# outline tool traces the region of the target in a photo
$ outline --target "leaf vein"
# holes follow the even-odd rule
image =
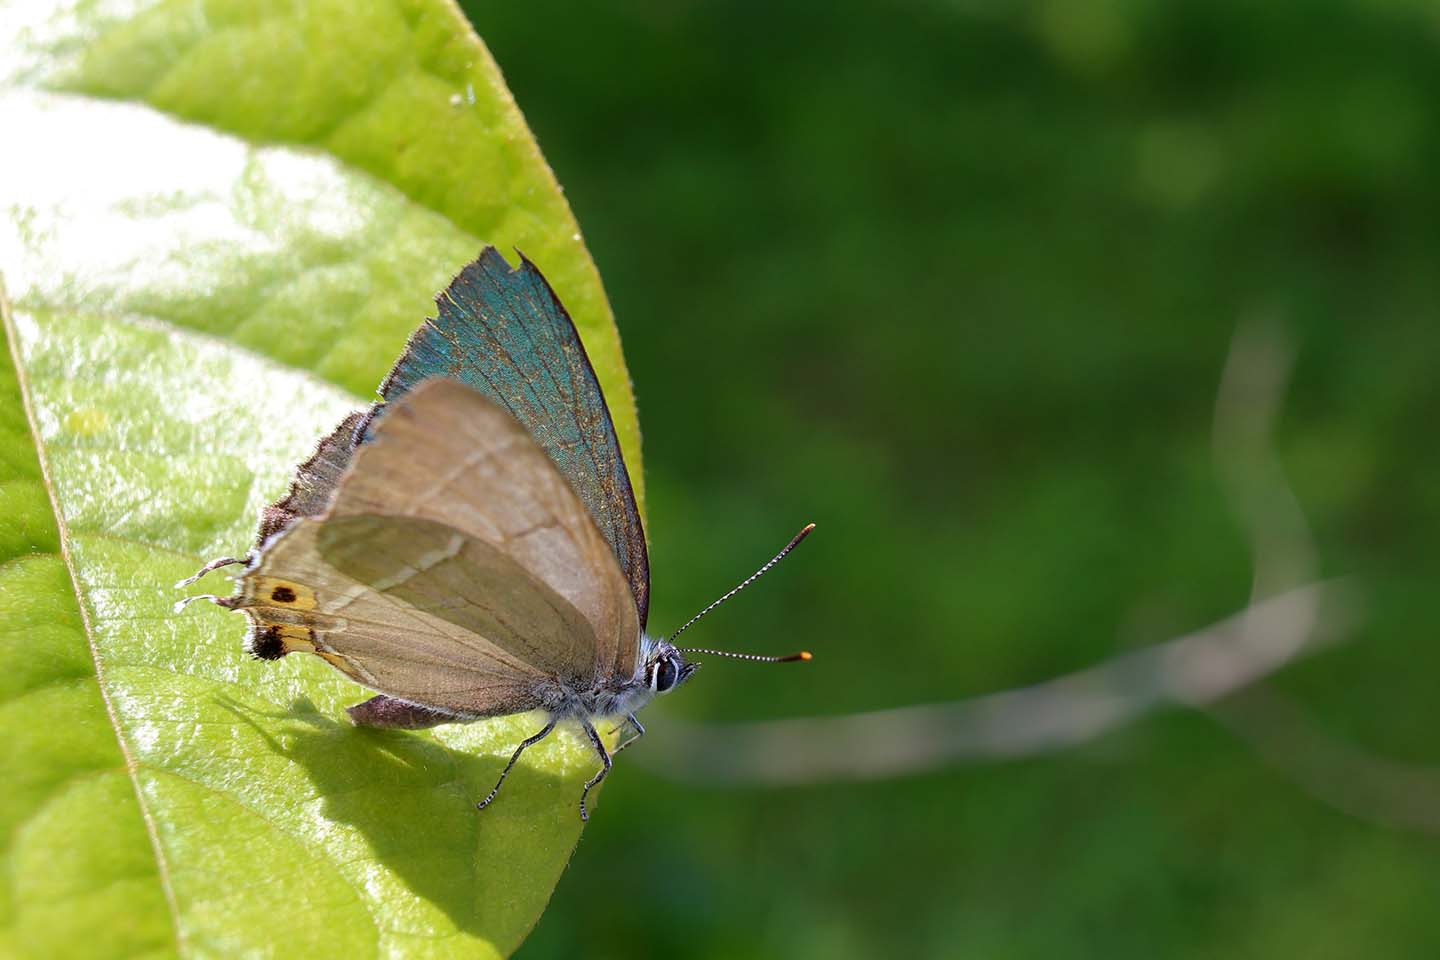
[[[59,536],[60,553],[65,565],[95,669],[95,675],[109,721],[116,738],[156,860],[158,875],[171,915],[178,953],[187,953],[168,863],[153,818],[136,775],[136,763],[124,734],[104,679],[103,668],[88,609],[82,596],[74,560],[69,549],[69,532],[60,505],[45,446],[42,442],[27,371],[21,359],[18,332],[15,326],[10,301],[0,285],[0,320],[3,320],[27,424],[40,466],[40,478],[49,500]]]

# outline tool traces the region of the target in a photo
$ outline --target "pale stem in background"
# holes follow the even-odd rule
[[[1252,541],[1254,568],[1252,601],[1315,576],[1316,550],[1301,508],[1284,475],[1271,437],[1293,362],[1293,348],[1274,318],[1260,317],[1242,324],[1236,332],[1217,398],[1213,437],[1216,463],[1227,492]],[[1440,833],[1440,777],[1432,768],[1406,765],[1376,757],[1330,736],[1306,709],[1264,684],[1257,684],[1211,706],[1210,713],[1253,748],[1273,767],[1289,776],[1318,799],[1352,815],[1394,827]]]
[[[1245,610],[1209,627],[1040,684],[947,703],[906,707],[851,715],[723,726],[672,722],[658,728],[640,758],[652,771],[681,780],[772,785],[883,778],[924,771],[959,762],[1025,756],[1063,749],[1106,734],[1161,706],[1208,707],[1343,635],[1353,604],[1342,582],[1304,583],[1314,569],[1313,550],[1304,518],[1270,448],[1271,429],[1290,368],[1291,349],[1276,323],[1244,323],[1236,335],[1217,399],[1214,434],[1217,462],[1252,540],[1256,567],[1251,604]]]

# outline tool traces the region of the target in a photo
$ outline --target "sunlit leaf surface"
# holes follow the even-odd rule
[[[0,5],[0,257],[8,348],[0,373],[0,765],[7,777],[0,799],[0,956],[481,956],[511,952],[537,919],[581,831],[575,801],[595,761],[578,739],[563,736],[530,752],[495,806],[474,810],[515,741],[536,727],[532,716],[416,733],[353,730],[341,711],[367,694],[310,657],[254,663],[240,653],[243,618],[203,604],[173,615],[174,583],[205,559],[246,549],[258,507],[284,491],[291,470],[325,429],[364,402],[446,280],[486,242],[525,250],[575,313],[638,481],[638,431],[619,344],[602,290],[569,211],[486,51],[449,3],[312,4],[186,3]],[[225,577],[212,573],[199,587],[226,594]]]

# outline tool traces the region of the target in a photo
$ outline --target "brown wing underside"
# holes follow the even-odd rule
[[[452,380],[436,379],[421,384],[399,403],[391,406],[374,429],[374,439],[357,450],[328,515],[332,519],[358,515],[397,516],[434,521],[491,546],[572,605],[593,629],[593,676],[630,675],[635,670],[640,629],[634,597],[609,545],[568,483],[537,444],[507,412],[473,390]]]
[[[634,600],[612,551],[563,477],[511,417],[466,386],[442,380],[427,382],[387,410],[369,443],[357,450],[326,515],[298,520],[266,545],[255,568],[247,571],[233,605],[251,615],[253,651],[262,656],[314,651],[351,677],[388,695],[469,715],[490,715],[532,709],[536,682],[550,676],[581,687],[602,678],[634,675],[640,626]]]
[[[263,553],[260,564],[242,577],[242,591],[233,604],[252,618],[251,652],[268,660],[292,652],[315,653],[356,681],[388,695],[470,716],[499,715],[524,711],[539,706],[532,689],[545,673],[474,631],[344,573],[326,561],[318,542],[328,524],[312,518],[297,521]],[[375,546],[382,549],[392,546],[382,533]]]

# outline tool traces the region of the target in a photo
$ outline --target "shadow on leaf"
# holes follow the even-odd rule
[[[363,836],[371,855],[391,876],[367,877],[367,887],[383,898],[403,897],[407,892],[437,907],[459,931],[486,939],[504,954],[516,948],[543,908],[582,829],[576,805],[585,774],[559,776],[523,762],[511,772],[497,801],[481,812],[474,804],[491,789],[507,758],[464,753],[437,742],[431,734],[357,727],[320,713],[310,701],[301,699],[280,715],[283,723],[257,722],[253,709],[230,703],[223,706],[257,731],[276,753],[298,764],[313,781],[326,819],[353,827]],[[433,938],[443,931],[418,925],[405,932]]]

